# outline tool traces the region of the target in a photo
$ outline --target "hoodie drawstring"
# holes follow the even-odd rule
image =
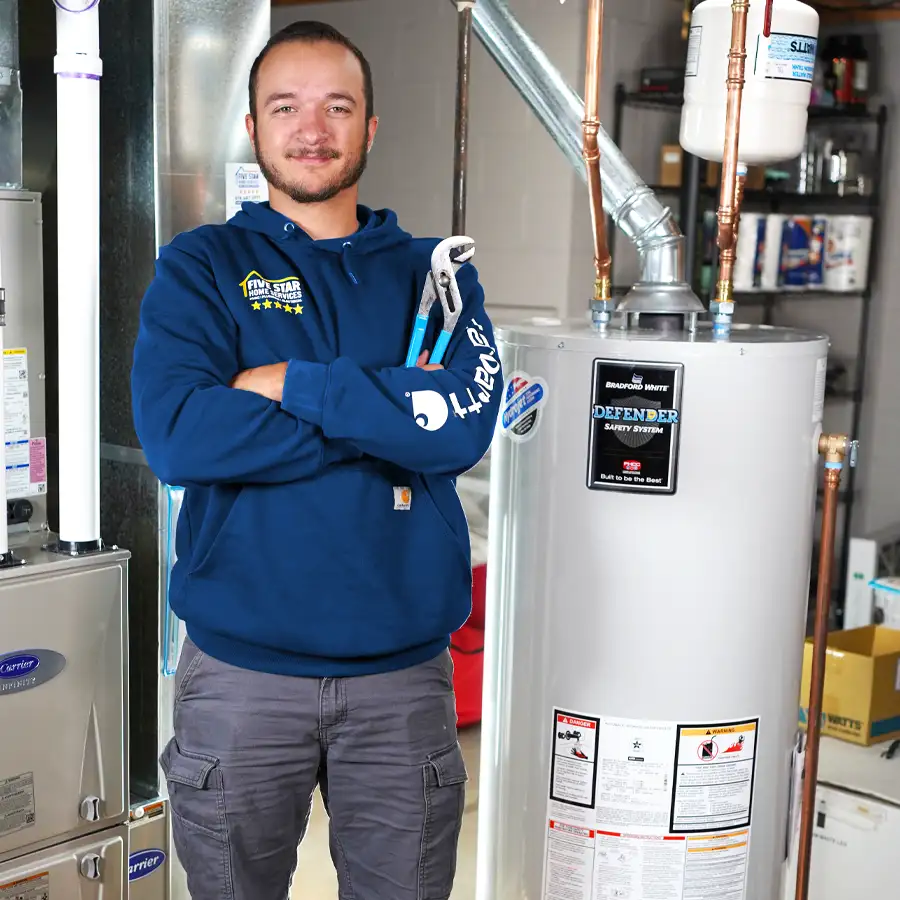
[[[341,261],[345,272],[355,286],[359,284],[358,279],[350,267],[348,256],[349,249],[352,249],[352,243],[349,241],[344,241],[342,247]]]

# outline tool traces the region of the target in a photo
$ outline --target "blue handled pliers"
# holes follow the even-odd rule
[[[459,267],[473,257],[475,250],[475,242],[467,236],[453,236],[442,241],[434,248],[431,258],[431,268],[426,277],[405,364],[406,367],[415,367],[422,348],[432,305],[439,300],[443,311],[443,326],[429,360],[429,364],[440,364],[462,311],[462,302],[455,274]]]

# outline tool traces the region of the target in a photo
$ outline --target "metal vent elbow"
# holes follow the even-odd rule
[[[636,246],[640,263],[640,280],[619,306],[621,312],[703,312],[704,307],[685,281],[685,241],[670,209],[662,205],[601,126],[597,137],[601,158],[603,207],[614,223]],[[566,82],[541,49],[513,16],[504,0],[477,0],[472,10],[474,33],[535,114],[584,182],[587,178],[582,154],[584,101]]]

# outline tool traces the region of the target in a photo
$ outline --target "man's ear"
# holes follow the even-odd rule
[[[367,127],[367,151],[371,151],[379,121],[377,116],[372,116],[369,120]]]

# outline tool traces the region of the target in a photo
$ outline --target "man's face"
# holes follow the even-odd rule
[[[271,186],[298,203],[324,202],[357,183],[366,166],[367,154],[377,126],[376,118],[367,123],[362,68],[354,55],[342,45],[318,41],[313,43],[289,42],[275,47],[265,58],[258,71],[256,121],[247,115],[247,129],[261,171]]]

